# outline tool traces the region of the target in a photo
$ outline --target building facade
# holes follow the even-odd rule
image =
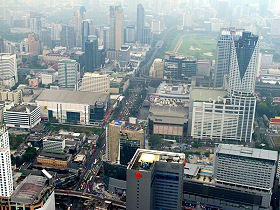
[[[18,82],[17,69],[16,55],[15,54],[1,53],[0,54],[0,72],[1,74],[0,79],[2,80],[2,84],[10,84],[9,87],[12,87],[16,83]],[[4,82],[7,81],[9,82]]]
[[[93,72],[99,69],[101,67],[99,66],[98,65],[98,40],[97,36],[88,36],[87,41],[86,39],[84,46],[85,44],[85,72]]]
[[[39,106],[31,105],[20,105],[13,107],[5,111],[4,112],[4,122],[6,123],[7,127],[11,127],[27,129],[31,129],[37,125],[41,120],[40,113],[40,108]]]
[[[108,107],[109,94],[103,93],[97,93],[81,91],[55,90],[46,89],[39,96],[36,100],[36,103],[39,104],[41,113],[41,119],[50,121],[54,120],[62,123],[69,122],[84,124],[98,124],[103,123],[103,117],[107,111]],[[100,103],[101,100],[103,106],[96,106],[97,103]],[[100,122],[100,117],[102,119]]]
[[[4,125],[1,126],[0,135],[0,162],[1,160],[0,169],[0,175],[1,173],[0,180],[0,198],[8,198],[12,195],[13,191],[13,177],[11,163],[11,158],[9,142],[9,136],[8,131]]]
[[[58,84],[63,88],[77,88],[77,84],[79,76],[79,65],[75,60],[67,59],[63,59],[58,62]]]
[[[145,10],[142,4],[138,4],[137,7],[137,40],[139,44],[143,44],[143,29],[145,25]]]
[[[155,59],[150,69],[150,73],[149,75],[150,77],[163,78],[164,68],[164,61],[162,59],[158,58],[156,59]]]
[[[124,40],[123,25],[124,17],[123,10],[121,6],[110,6],[110,38],[109,49],[116,50],[120,50]]]
[[[109,75],[104,74],[104,75],[93,73],[85,73],[82,79],[80,90],[80,91],[95,92],[105,93],[109,93],[110,87],[110,79]]]
[[[130,144],[135,145],[140,148],[144,148],[145,142],[145,133],[144,129],[139,126],[140,125],[125,123],[127,122],[116,120],[115,120],[110,123],[106,129],[107,134],[106,137],[106,160],[112,163],[120,163],[121,157],[123,157],[123,154],[121,154],[120,150],[126,143],[130,143],[126,141],[137,141]]]
[[[182,210],[183,175],[185,158],[185,154],[151,150],[138,149],[132,159],[127,169],[127,209],[132,210],[143,209],[147,210],[156,209],[165,209]]]
[[[214,74],[214,87],[225,87],[225,84],[226,78],[229,73],[230,62],[230,58],[232,43],[234,39],[237,39],[242,35],[243,29],[227,28],[222,28],[219,35],[216,48],[216,60]]]
[[[63,152],[63,151],[65,147],[65,139],[60,138],[56,138],[48,136],[43,138],[43,150],[52,151]]]

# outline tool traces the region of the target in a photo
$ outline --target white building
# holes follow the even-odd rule
[[[235,140],[240,141],[251,142],[252,140],[253,126],[256,103],[255,95],[243,93],[237,93],[230,98],[225,96],[227,92],[223,91],[202,89],[195,89],[191,91],[190,121],[189,127],[191,132],[190,134],[193,138],[200,139],[230,140]]]
[[[269,68],[271,69],[261,69],[260,76],[260,81],[264,83],[269,83],[275,85],[273,84],[279,83],[280,85],[280,71],[279,69],[275,69]]]
[[[253,189],[267,191],[272,191],[276,169],[278,157],[278,151],[265,150],[261,149],[251,148],[235,145],[220,144],[216,149],[215,152],[214,171],[213,176],[216,182],[227,185],[231,185]]]
[[[67,59],[63,59],[58,62],[58,84],[63,88],[76,88],[79,76],[79,64],[75,60]]]
[[[184,12],[183,19],[183,27],[192,27],[193,25],[193,21],[192,14],[190,12],[186,12],[185,14]]]
[[[54,82],[54,78],[53,74],[47,74],[43,73],[45,74],[41,74],[41,78],[43,86],[44,85],[48,85],[53,83]]]
[[[95,92],[105,93],[109,93],[110,87],[110,79],[109,75],[103,74],[92,73],[86,72],[88,73],[85,73],[82,79],[80,90],[80,91]]]
[[[163,78],[164,68],[164,61],[162,59],[158,58],[156,59],[155,59],[150,69],[149,77],[150,75],[150,77]]]
[[[14,104],[18,104],[22,103],[23,99],[22,90],[16,90],[12,91],[8,90],[3,90],[1,91],[0,92],[1,95],[0,100],[3,101],[7,101],[14,102]]]
[[[61,24],[59,24],[53,23],[51,26],[51,38],[52,40],[56,40],[56,41],[61,39],[60,35],[62,28]]]
[[[16,106],[11,108],[11,109],[4,111],[4,122],[6,123],[7,127],[15,127],[19,128],[30,129],[37,125],[41,120],[40,115],[40,108],[39,106],[29,105],[20,105]]]
[[[63,152],[63,151],[65,147],[65,139],[52,137],[48,136],[43,138],[43,150],[55,151],[59,152]]]
[[[9,86],[9,87],[13,86],[18,82],[17,69],[16,55],[15,54],[1,53],[0,54],[0,80],[2,80],[2,84]]]
[[[234,91],[240,91],[254,93],[255,89],[256,74],[257,70],[259,50],[259,45],[258,36],[251,34],[251,32],[246,32],[244,31],[239,39],[233,40],[231,48],[230,57],[230,62],[228,80],[228,93],[229,97]]]
[[[13,191],[13,181],[11,163],[11,159],[9,143],[9,137],[8,132],[5,126],[2,125],[1,127],[0,134],[0,163],[1,161],[0,168],[0,197],[8,198],[12,195]]]
[[[89,124],[98,122],[102,122],[108,107],[107,106],[109,94],[103,93],[98,93],[79,91],[59,90],[49,89],[45,89],[39,96],[36,100],[36,103],[39,104],[41,111],[41,118],[45,120],[50,120],[55,119],[60,122],[74,122],[84,124]]]

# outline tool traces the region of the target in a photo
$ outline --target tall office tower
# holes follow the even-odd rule
[[[134,43],[135,41],[135,26],[133,25],[129,25],[126,27],[125,42],[128,43]]]
[[[53,41],[57,41],[61,40],[60,34],[62,29],[62,28],[61,24],[57,24],[53,23],[51,26],[51,37]]]
[[[2,84],[11,87],[16,83],[18,82],[17,67],[16,56],[15,54],[1,53],[0,54],[0,78],[2,82]]]
[[[222,184],[259,190],[270,192],[272,191],[277,165],[278,156],[278,152],[274,151],[259,149],[251,148],[235,145],[219,144],[215,151],[214,170],[213,176],[216,182]]]
[[[228,79],[228,95],[230,96],[235,91],[240,91],[245,92],[254,93],[255,89],[255,85],[257,68],[259,51],[259,45],[258,36],[250,34],[252,32],[242,32],[242,36],[238,39],[233,41],[232,43],[230,57],[230,63]]]
[[[146,25],[143,29],[143,44],[146,45],[151,45],[152,41],[152,34],[151,29],[150,27],[146,27]]]
[[[162,59],[158,58],[156,59],[155,59],[150,69],[150,77],[163,78],[164,68],[164,61]]]
[[[121,151],[122,146],[127,145],[125,146],[131,145],[132,149],[136,146],[139,148],[144,148],[145,138],[145,131],[140,125],[136,124],[129,123],[124,121],[114,120],[108,124],[108,126],[106,129],[107,134],[106,145],[106,160],[112,163],[119,163],[124,161],[123,156],[127,153],[123,150]],[[129,157],[132,158],[133,154]]]
[[[0,180],[0,198],[8,198],[12,195],[13,191],[13,180],[11,163],[11,159],[9,143],[9,138],[8,131],[4,125],[1,125],[0,136],[0,163],[1,161],[0,168],[0,175],[1,173]]]
[[[183,19],[183,27],[189,28],[193,26],[193,22],[192,13],[190,12],[186,12],[185,14],[184,12]]]
[[[68,50],[69,48],[69,50],[75,47],[76,45],[76,41],[75,43],[76,37],[76,36],[75,32],[74,27],[69,26],[65,25],[63,25],[62,28],[60,35],[61,39],[61,46],[67,47]]]
[[[65,88],[77,88],[77,84],[79,76],[79,65],[75,60],[67,59],[63,59],[58,62],[58,83],[60,87]]]
[[[46,21],[44,17],[40,14],[32,12],[30,12],[30,26],[31,32],[37,34],[35,35],[40,35],[41,33],[41,29],[45,27],[46,27]]]
[[[227,0],[218,0],[217,3],[217,13],[216,17],[220,19],[225,20],[229,18],[229,1]]]
[[[142,210],[163,209],[182,210],[183,179],[185,160],[185,154],[161,151],[138,149],[131,160],[127,168],[127,187],[126,191],[127,197],[127,210]]]
[[[74,12],[73,18],[73,22],[74,28],[76,35],[76,45],[77,47],[81,47],[82,46],[81,43],[82,39],[81,41],[82,29],[82,16],[79,10],[78,10]]]
[[[138,4],[137,7],[137,39],[138,43],[142,44],[143,42],[143,30],[145,23],[145,10],[143,6],[141,5],[143,4]]]
[[[120,50],[121,47],[123,43],[124,39],[123,27],[123,23],[124,19],[123,10],[121,6],[110,6],[110,38],[109,49],[116,50]]]
[[[88,39],[88,36],[96,34],[95,33],[95,28],[93,24],[93,21],[91,19],[87,19],[82,22],[82,49],[84,52],[85,48],[85,43]]]
[[[0,36],[0,53],[4,53],[5,51],[4,39]]]
[[[226,76],[227,76],[229,72],[230,56],[232,43],[234,39],[238,39],[242,35],[243,29],[227,28],[222,28],[219,35],[216,48],[216,62],[214,74],[214,87],[225,87]]]
[[[88,38],[86,42],[85,43],[85,72],[92,72],[98,70],[99,67],[100,69],[100,66],[97,66],[98,50],[98,38],[95,36],[88,36]]]
[[[271,20],[271,30],[270,32],[271,36],[280,36],[280,30],[279,26],[280,22],[280,18],[278,17],[274,18]]]
[[[28,35],[28,41],[29,49],[29,53],[33,55],[38,55],[40,52],[40,47],[41,49],[40,42],[38,37],[39,36],[34,33],[32,33]]]

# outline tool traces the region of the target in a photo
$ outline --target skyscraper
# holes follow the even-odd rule
[[[151,28],[146,26],[143,28],[143,44],[150,45],[151,45],[152,41],[152,35]]]
[[[86,19],[88,20],[84,20],[82,23],[82,50],[85,50],[85,43],[88,39],[88,36],[93,35],[94,35],[95,31],[94,33],[95,27],[94,29],[93,21],[90,19]]]
[[[29,49],[29,53],[33,55],[38,55],[40,52],[40,46],[41,48],[40,44],[41,45],[39,40],[38,35],[34,34],[36,33],[32,33],[28,35],[28,41]]]
[[[73,18],[74,28],[76,35],[76,41],[75,39],[76,45],[77,47],[81,47],[81,38],[82,22],[82,16],[79,10],[78,10],[74,12]]]
[[[8,131],[4,125],[1,125],[0,136],[0,163],[1,161],[0,168],[0,198],[8,198],[12,195],[13,191],[13,180],[12,173],[11,160],[9,142],[9,138]]]
[[[185,159],[185,154],[161,151],[138,149],[131,160],[127,168],[127,210],[142,210],[163,209],[182,210],[182,201],[183,179]]]
[[[65,25],[63,25],[62,28],[60,35],[61,39],[61,45],[65,47],[70,50],[71,49],[75,47],[76,45],[76,36],[75,32],[74,27],[69,26]]]
[[[58,83],[61,87],[66,88],[75,88],[77,87],[78,77],[78,73],[79,65],[75,60],[67,59],[63,59],[58,62]]]
[[[255,86],[257,67],[258,60],[259,48],[258,36],[251,34],[251,32],[242,32],[242,36],[239,39],[233,40],[231,48],[230,59],[230,63],[228,79],[228,95],[230,96],[235,91],[249,92],[253,94],[255,90]]]
[[[123,27],[123,23],[124,19],[123,10],[121,6],[110,6],[110,39],[109,48],[113,50],[120,50],[121,47],[123,43],[124,39]]]
[[[138,43],[142,44],[143,42],[143,30],[145,22],[145,10],[143,6],[141,5],[143,4],[138,4],[137,7],[137,39]]]
[[[234,39],[238,39],[242,34],[244,30],[240,29],[230,28],[222,28],[220,32],[219,37],[217,42],[216,53],[216,64],[214,74],[214,86],[217,87],[225,87],[226,76],[227,76],[229,72],[230,56],[232,43]]]
[[[88,36],[88,38],[86,42],[85,43],[85,72],[92,72],[100,67],[100,66],[97,65],[98,51],[98,40],[96,36]]]

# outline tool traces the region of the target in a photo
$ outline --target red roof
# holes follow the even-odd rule
[[[270,124],[278,124],[279,123],[280,125],[280,118],[271,118],[270,120]]]

